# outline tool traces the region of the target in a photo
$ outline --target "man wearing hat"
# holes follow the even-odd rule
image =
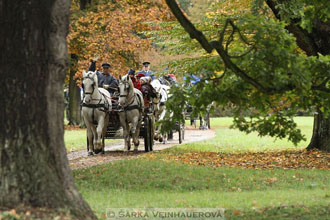
[[[102,65],[103,72],[101,72],[97,71],[98,83],[98,87],[103,88],[109,91],[110,95],[113,96],[114,92],[117,91],[118,91],[118,82],[116,78],[110,73],[110,64],[109,64],[105,62]],[[88,70],[91,71],[95,71],[96,69],[96,60],[91,60],[91,64]]]
[[[137,73],[142,73],[146,76],[150,76],[152,79],[153,81],[155,78],[155,76],[154,76],[152,71],[150,71],[150,62],[143,62],[142,65],[143,65],[143,69],[139,72]]]

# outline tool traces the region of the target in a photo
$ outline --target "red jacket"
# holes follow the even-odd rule
[[[131,78],[131,79],[133,83],[135,89],[136,88],[140,90],[141,86],[141,83],[134,77]]]

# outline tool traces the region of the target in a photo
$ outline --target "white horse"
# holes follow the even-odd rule
[[[161,84],[158,79],[151,81],[151,84],[158,94],[160,94],[156,96],[158,97],[153,99],[155,120],[156,122],[164,119],[166,111],[165,101],[166,102],[168,98],[168,92],[170,88],[171,87]],[[165,144],[167,140],[167,135],[161,133],[161,124],[160,124],[156,126],[155,130],[154,139],[164,143]]]
[[[130,150],[131,142],[131,135],[133,138],[134,148],[134,152],[138,152],[139,140],[139,136],[141,124],[143,119],[144,109],[144,105],[143,96],[140,90],[134,88],[131,78],[127,75],[119,78],[119,91],[120,95],[119,100],[119,104],[124,110],[119,113],[120,117],[120,121],[123,128],[123,132],[125,144],[125,148],[124,151],[127,152]]]
[[[112,104],[110,95],[108,91],[102,88],[98,88],[98,80],[96,72],[90,71],[86,73],[84,69],[83,74],[83,79],[82,83],[84,92],[84,97],[82,105],[82,115],[84,120],[87,127],[88,146],[87,148],[89,157],[93,152],[97,154],[97,153],[102,152],[104,155],[104,137],[106,132],[109,119],[108,111],[112,109]]]

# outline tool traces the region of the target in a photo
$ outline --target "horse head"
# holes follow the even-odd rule
[[[83,75],[82,86],[84,93],[84,103],[88,104],[91,102],[93,93],[96,91],[95,88],[98,88],[98,81],[96,71],[94,72],[90,71],[86,72],[87,71],[83,70]]]
[[[128,104],[130,99],[132,99],[134,96],[134,88],[133,83],[129,75],[122,76],[124,77],[119,76],[119,91],[120,95],[119,100],[119,104],[122,106],[124,106]]]
[[[152,86],[158,94],[160,93],[162,85],[161,87],[161,85],[160,81],[157,79],[156,79],[152,81],[151,84]]]

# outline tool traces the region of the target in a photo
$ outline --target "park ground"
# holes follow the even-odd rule
[[[259,137],[256,133],[246,134],[229,128],[232,118],[211,118],[212,131],[201,131],[197,129],[192,132],[187,131],[186,142],[180,145],[174,142],[163,148],[153,152],[125,155],[121,152],[122,140],[107,140],[108,151],[104,156],[100,155],[92,157],[93,163],[83,163],[90,158],[85,157],[86,130],[68,128],[65,133],[65,142],[76,185],[99,219],[106,219],[106,210],[110,208],[225,208],[225,219],[330,219],[330,153],[305,150],[312,133],[313,117],[296,117],[296,121],[302,131],[306,136],[306,140],[295,146],[286,140],[276,140],[270,137]],[[19,209],[2,212],[0,219],[34,219],[29,210],[17,215]],[[61,213],[50,213],[46,210],[39,210],[46,218],[50,216],[59,219],[71,219],[70,214],[65,210]],[[201,137],[188,143],[189,135],[197,137],[193,132]]]
[[[295,119],[302,131],[306,136],[306,141],[296,146],[285,140],[275,140],[270,137],[259,138],[257,134],[247,135],[236,130],[229,129],[231,118],[215,118],[211,120],[212,130],[217,134],[213,138],[196,142],[179,145],[160,151],[139,155],[135,157],[115,161],[93,167],[74,170],[74,176],[79,190],[100,219],[106,218],[106,208],[187,208],[191,207],[206,208],[225,208],[225,219],[330,219],[330,154],[317,151],[308,152],[304,149],[310,139],[313,121],[312,117],[300,117]]]

